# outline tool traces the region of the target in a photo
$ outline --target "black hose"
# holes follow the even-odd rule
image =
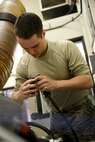
[[[34,126],[41,129],[45,132],[53,139],[55,139],[55,138],[51,131],[47,128],[46,127],[39,124],[35,122],[26,122],[26,124],[28,124],[30,126]]]
[[[79,141],[78,137],[73,128],[69,122],[63,114],[63,113],[59,108],[52,98],[51,97],[51,93],[47,91],[45,91],[42,93],[46,96],[45,97],[49,99],[52,104],[56,109],[58,112],[62,114],[62,116],[68,125],[72,132],[75,138],[76,142],[80,142]]]

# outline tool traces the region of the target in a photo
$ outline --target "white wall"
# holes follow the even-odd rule
[[[91,19],[91,15],[89,15],[89,11],[88,6],[87,8],[85,4],[87,3],[85,3],[86,1],[87,0],[83,1],[83,10],[82,19],[80,20],[81,26],[82,32],[83,30],[83,35],[85,40],[87,51],[88,49],[88,54],[90,54],[91,56],[94,46],[93,48],[93,44],[94,40],[93,42],[92,32],[92,26]],[[93,0],[89,0],[89,2],[93,1],[94,2],[92,6],[94,5],[95,8],[95,1]],[[95,11],[94,13],[94,18],[95,16]],[[93,30],[94,34],[95,32],[95,30]]]
[[[46,32],[46,37],[49,39],[55,40],[58,39],[60,40],[65,39],[76,38],[74,37],[84,36],[85,43],[87,47],[88,54],[91,54],[92,50],[92,38],[88,27],[87,18],[88,14],[87,16],[87,11],[84,5],[85,4],[83,0],[82,2],[83,9],[82,13],[83,12],[81,16],[72,22],[67,25],[64,26],[60,28],[52,30]],[[72,14],[68,16],[64,16],[60,18],[56,18],[51,20],[44,21],[43,17],[40,11],[39,0],[21,0],[21,1],[24,5],[26,9],[27,12],[33,12],[39,15],[43,21],[44,26],[46,29],[49,25],[51,26],[60,25],[64,24],[79,14],[74,14],[74,15]],[[80,2],[81,1],[77,0],[78,11],[80,14]],[[92,1],[92,10],[93,8],[93,3],[95,3],[95,1],[94,0],[90,0],[89,0],[91,4],[91,1]],[[95,15],[93,14],[94,16],[92,17],[95,17]]]
[[[46,31],[46,37],[47,39],[58,40],[68,39],[78,37],[82,35],[83,35],[82,29],[80,25],[80,19],[81,15],[79,18],[69,24],[57,29],[52,30],[48,31]],[[33,12],[39,15],[41,18],[43,22],[44,27],[46,30],[48,26],[51,25],[51,27],[54,27],[64,24],[69,21],[72,20],[72,16],[73,18],[78,15],[78,13],[73,15],[73,14],[69,16],[65,16],[57,18],[50,20],[45,21],[43,18],[43,17],[40,11],[39,0],[21,0],[21,1],[24,6],[26,10],[26,12]],[[5,87],[5,88],[10,86],[11,84],[14,85],[15,83],[15,81],[14,76],[10,76],[9,80],[7,82],[4,87]],[[18,62],[17,58],[16,57],[17,63],[16,61],[13,68],[13,72],[15,72],[16,66]],[[18,56],[18,52],[16,52],[18,59],[20,59],[21,55],[22,56],[22,51],[21,54],[18,58]],[[11,78],[13,79],[10,79]],[[13,81],[10,81],[11,80]]]
[[[85,43],[87,48],[88,54],[92,54],[92,39],[90,31],[88,27],[89,27],[87,21],[87,13],[84,1],[82,1],[83,5],[83,13],[79,16],[80,17],[70,23],[60,28],[46,31],[46,38],[48,39],[55,40],[59,40],[75,38],[77,37],[84,36]],[[47,29],[48,29],[49,25],[51,27],[55,27],[61,25],[62,25],[71,20],[75,17],[80,13],[80,7],[78,4],[78,13],[74,14],[73,14],[66,16],[61,17],[50,20],[45,21],[43,18],[43,17],[40,11],[39,0],[21,0],[21,1],[25,7],[26,8],[26,12],[33,12],[39,15],[43,21],[44,28]],[[6,87],[10,87],[10,86],[15,84],[15,77],[11,75],[5,86]],[[18,61],[16,57],[16,59],[17,61],[14,68],[13,67],[13,72],[15,72],[16,66]],[[31,108],[34,108],[33,105],[30,105],[31,111],[36,110]],[[20,58],[21,55],[22,57],[22,51],[20,56],[19,54],[19,58],[18,56],[18,53],[16,53],[18,58],[21,59]],[[88,0],[91,1],[95,1],[93,0]],[[35,101],[34,99],[34,103],[35,105]],[[32,104],[31,102],[30,104]]]
[[[89,26],[87,20],[87,15],[88,17],[84,1],[82,1],[83,7],[83,13],[75,20],[64,26],[60,28],[58,28],[51,30],[46,31],[46,38],[52,40],[59,40],[75,38],[77,37],[84,36],[84,38],[88,54],[92,54],[92,39],[90,31],[91,32],[89,29]],[[39,0],[31,0],[33,1],[27,0],[28,1],[24,0],[21,0],[25,7],[27,12],[33,12],[39,15],[43,21],[44,28],[47,29],[50,27],[55,27],[63,25],[74,18],[75,17],[79,14],[81,10],[80,11],[80,6],[79,4],[81,3],[78,3],[78,13],[74,14],[73,14],[66,16],[61,17],[50,20],[46,20],[46,21],[44,20],[42,15],[40,11]],[[46,106],[42,100],[42,106],[43,104],[46,109],[47,106],[47,104]],[[88,0],[90,1],[92,0]],[[32,109],[32,106],[31,107]],[[48,108],[47,109],[48,111]]]
[[[57,40],[55,39],[64,39],[71,38],[79,36],[83,34],[82,31],[80,24],[80,19],[78,19],[65,26],[61,28],[49,31],[48,30],[46,35],[47,37],[48,38]],[[21,0],[25,7],[27,12],[33,12],[39,15],[43,21],[44,27],[46,27],[51,24],[51,25],[56,26],[54,25],[59,25],[60,23],[60,25],[65,23],[72,19],[72,17],[75,17],[73,16],[64,16],[60,18],[56,18],[52,20],[50,20],[44,21],[43,17],[40,11],[39,0],[30,0],[32,1],[28,0],[27,1],[25,0]],[[74,14],[75,16],[79,14]]]
[[[91,54],[92,52],[92,41],[90,32],[88,26],[86,16],[87,18],[87,14],[85,9],[86,9],[84,4],[84,0],[82,3],[83,3],[83,13],[79,16],[80,17],[70,23],[60,28],[46,31],[46,37],[47,39],[56,40],[60,40],[73,38],[81,36],[84,36],[85,43],[87,48],[88,54]],[[80,6],[78,2],[77,6],[78,4],[78,13],[74,14],[70,14],[70,15],[57,18],[50,20],[45,21],[43,18],[43,17],[40,11],[39,0],[21,0],[21,1],[24,6],[26,10],[26,12],[33,12],[39,15],[41,18],[43,22],[44,27],[46,30],[48,26],[54,27],[59,26],[66,23],[67,22],[71,20],[72,20],[72,18],[76,17],[80,12]],[[9,87],[12,83],[13,86],[15,84],[15,80],[13,75],[12,77],[11,75],[12,81],[8,80],[5,86],[5,87]],[[16,52],[17,55],[15,61],[17,60],[14,65],[15,67],[13,68],[13,72],[15,72],[16,66],[19,60],[22,55],[22,51],[21,54],[20,56],[19,54],[19,58],[18,56],[18,52]],[[18,60],[16,59],[18,58]]]

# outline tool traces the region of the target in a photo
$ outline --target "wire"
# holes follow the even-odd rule
[[[39,128],[46,132],[52,139],[56,139],[55,138],[51,131],[47,128],[35,122],[26,122],[26,124],[28,124],[30,126],[34,126]]]
[[[52,98],[51,97],[51,93],[46,91],[45,91],[42,93],[46,96],[45,97],[49,99],[52,104],[56,109],[58,112],[62,114],[62,116],[68,125],[72,132],[75,138],[76,142],[79,142],[79,140],[76,133],[75,132],[73,128],[70,124],[69,122],[63,114],[63,113],[59,108]]]
[[[45,30],[47,31],[60,28],[70,23],[79,17],[82,13],[82,0],[80,0],[80,12],[76,17],[72,17],[72,20],[69,21],[59,26],[48,29]],[[66,15],[69,14],[71,13],[67,13]],[[68,11],[70,12],[72,10]],[[73,3],[73,5],[74,5],[74,4]],[[72,7],[73,7],[73,6],[72,5]]]
[[[76,5],[76,0],[71,0],[70,10],[64,15],[72,14],[71,13],[74,9],[74,8]]]

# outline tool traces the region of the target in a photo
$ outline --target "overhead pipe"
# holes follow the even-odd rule
[[[17,17],[23,13],[24,11],[25,13],[25,8],[23,4],[22,4],[20,0],[4,0],[0,5],[0,89],[4,89],[3,88],[7,81],[11,73],[13,66],[14,60],[13,62],[13,57],[15,49],[17,43],[16,41],[16,37],[14,33],[14,25]]]

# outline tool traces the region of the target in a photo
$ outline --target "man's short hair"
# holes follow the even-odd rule
[[[18,17],[15,24],[15,34],[19,37],[26,39],[30,38],[31,37],[35,34],[37,34],[40,38],[41,36],[41,35],[43,27],[42,22],[39,16],[33,13],[24,13]]]

